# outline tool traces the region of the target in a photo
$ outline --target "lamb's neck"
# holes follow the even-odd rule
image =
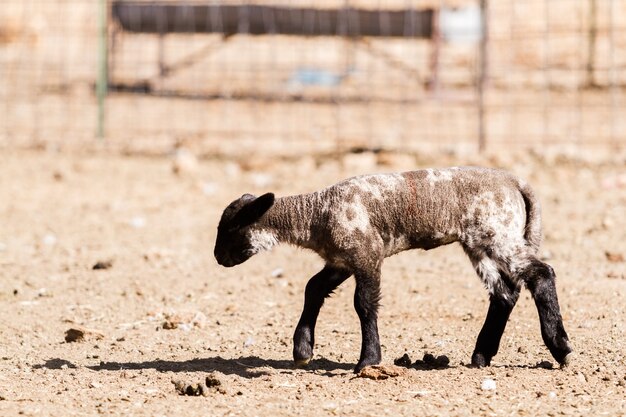
[[[278,198],[262,219],[260,226],[265,230],[273,234],[278,242],[282,242],[295,245],[306,248],[311,248],[311,226],[315,216],[315,194],[300,195]]]

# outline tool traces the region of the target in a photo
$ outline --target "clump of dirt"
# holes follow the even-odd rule
[[[99,331],[94,329],[90,329],[80,326],[76,326],[69,329],[65,331],[65,341],[68,343],[77,342],[81,342],[87,339],[91,339],[98,340],[104,338],[104,334]]]
[[[406,375],[406,370],[402,368],[397,366],[383,365],[374,365],[372,366],[368,366],[363,369],[355,376],[361,378],[366,378],[376,380],[385,380],[389,378],[401,376]]]
[[[222,383],[214,374],[209,374],[206,378],[204,382],[187,383],[181,380],[173,380],[171,381],[174,386],[176,391],[179,395],[194,396],[202,396],[206,397],[213,393],[226,394],[226,390],[223,388]]]

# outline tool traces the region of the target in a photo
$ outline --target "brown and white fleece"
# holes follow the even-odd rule
[[[472,358],[474,364],[480,366],[488,365],[495,354],[508,317],[518,297],[521,285],[525,283],[533,294],[540,314],[544,341],[557,360],[563,364],[571,350],[561,320],[554,284],[554,271],[536,257],[541,240],[541,223],[540,206],[532,190],[525,182],[502,170],[471,167],[454,167],[445,169],[429,169],[400,173],[364,175],[345,180],[320,191],[275,199],[273,194],[269,193],[257,198],[248,194],[231,203],[224,212],[218,228],[215,257],[222,266],[235,266],[259,252],[284,242],[315,251],[326,261],[326,267],[310,280],[305,296],[305,307],[294,338],[294,358],[298,364],[306,363],[312,355],[313,333],[318,312],[324,299],[349,276],[354,275],[357,281],[355,305],[362,323],[363,341],[360,360],[357,369],[381,361],[376,320],[380,291],[380,270],[384,258],[409,249],[430,249],[458,241],[468,255],[491,297],[490,309]]]

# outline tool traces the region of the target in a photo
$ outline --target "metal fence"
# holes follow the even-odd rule
[[[195,144],[207,153],[258,152],[322,152],[356,148],[380,148],[410,151],[441,149],[453,151],[550,147],[581,152],[590,149],[625,149],[626,111],[623,89],[626,84],[626,3],[618,0],[423,0],[221,1],[175,1],[3,0],[0,10],[0,143],[8,146],[42,144],[64,146],[102,142],[160,150],[177,143]]]

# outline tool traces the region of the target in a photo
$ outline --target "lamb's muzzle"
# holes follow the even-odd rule
[[[563,365],[570,360],[572,350],[562,322],[556,291],[554,270],[536,257],[541,240],[541,217],[539,204],[531,188],[524,182],[501,170],[467,167],[444,169],[429,169],[402,173],[367,175],[351,178],[317,192],[275,199],[271,192],[258,197],[247,194],[232,202],[224,211],[218,227],[215,256],[219,264],[228,267],[240,264],[255,254],[283,242],[313,250],[325,260],[326,266],[310,280],[306,287],[304,308],[294,335],[294,359],[297,364],[306,364],[313,356],[315,323],[325,298],[352,274],[356,280],[354,305],[361,321],[362,343],[360,358],[355,370],[380,362],[381,355],[377,324],[377,314],[380,297],[380,271],[384,258],[405,250],[433,248],[455,242],[460,243],[490,294],[490,306],[472,357],[472,364],[486,367],[497,352],[502,335],[523,283],[530,290],[539,313],[543,340],[555,359]]]

